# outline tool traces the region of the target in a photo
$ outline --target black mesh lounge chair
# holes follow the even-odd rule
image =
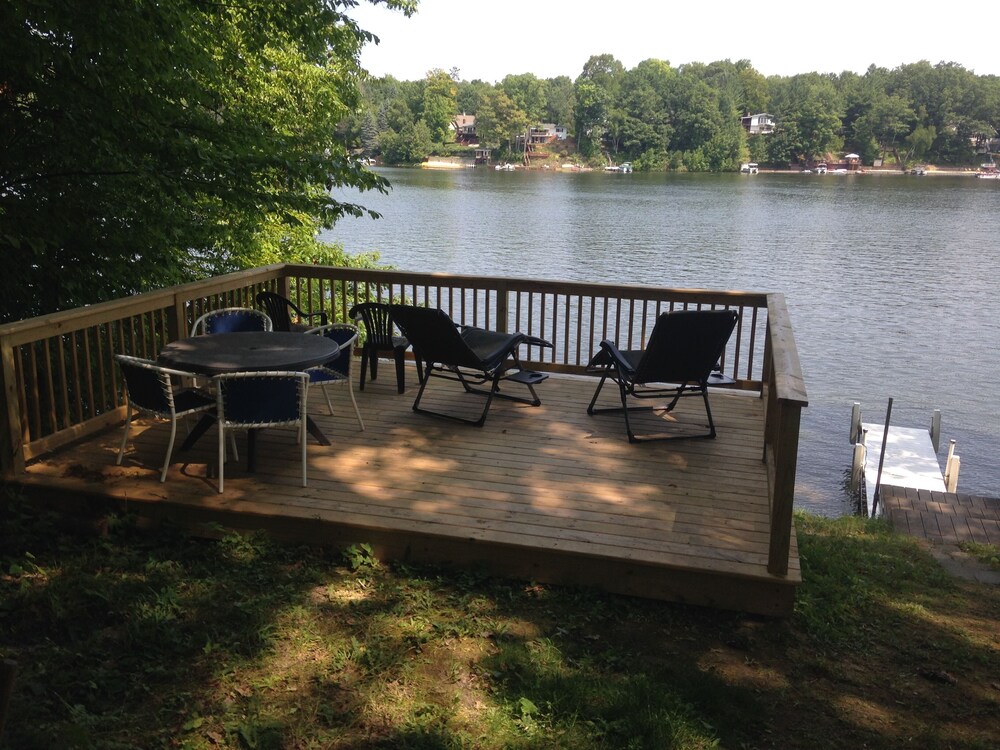
[[[327,313],[321,311],[310,313],[306,313],[285,297],[273,292],[265,291],[256,294],[256,301],[264,310],[272,321],[274,331],[285,332],[299,331],[303,332],[318,326],[326,325],[328,321]],[[292,311],[298,316],[298,320],[307,322],[292,323],[290,311]],[[319,322],[308,322],[314,319]]]
[[[517,348],[523,343],[541,346],[551,346],[547,342],[519,333],[508,334],[472,327],[458,327],[443,310],[405,305],[391,305],[392,318],[413,346],[415,355],[424,365],[424,373],[419,392],[413,405],[413,411],[447,418],[481,427],[484,423],[493,398],[498,397],[538,406],[541,402],[532,386],[547,378],[545,374],[523,369],[518,361]],[[467,419],[452,415],[420,408],[420,402],[431,376],[460,382],[468,393],[483,394],[487,396],[482,413],[478,419]],[[501,381],[515,382],[527,386],[531,398],[514,396],[499,392]],[[475,387],[489,383],[489,389]]]
[[[588,371],[602,375],[588,409],[588,413],[623,412],[629,441],[675,439],[685,437],[717,437],[709,402],[707,386],[738,320],[738,312],[731,310],[706,310],[702,311],[678,311],[660,314],[644,350],[621,351],[611,340],[601,341],[601,350],[588,365]],[[673,411],[681,396],[702,395],[708,419],[709,433],[694,435],[662,435],[637,437],[633,431],[628,413],[636,409]],[[622,407],[596,409],[595,403],[608,378],[618,384]],[[668,405],[646,407],[628,406],[626,398],[630,396],[640,399],[660,399],[672,397]]]

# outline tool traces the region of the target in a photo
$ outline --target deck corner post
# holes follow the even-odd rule
[[[778,403],[779,439],[774,447],[773,458],[774,462],[773,483],[771,490],[771,509],[768,571],[775,575],[787,575],[793,512],[798,443],[801,409],[797,403]]]

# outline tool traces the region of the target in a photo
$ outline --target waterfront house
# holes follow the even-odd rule
[[[460,143],[472,144],[478,142],[478,137],[476,133],[475,116],[463,113],[455,116],[451,124],[451,128],[454,132],[456,141]]]
[[[766,113],[750,114],[749,113],[741,118],[741,123],[746,132],[751,135],[764,134],[769,134],[773,132],[775,127],[775,122],[772,116]]]

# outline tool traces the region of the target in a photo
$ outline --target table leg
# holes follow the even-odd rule
[[[205,413],[199,420],[194,427],[189,433],[180,447],[180,451],[188,451],[216,420],[214,414]]]
[[[328,446],[332,445],[330,441],[310,416],[307,416],[306,426],[307,430],[317,441],[321,445]]]

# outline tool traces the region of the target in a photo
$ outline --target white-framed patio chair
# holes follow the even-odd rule
[[[302,486],[307,487],[307,448],[306,433],[309,374],[304,372],[271,372],[225,373],[213,376],[212,381],[216,397],[216,416],[219,426],[218,451],[219,476],[218,490],[221,494],[224,489],[225,435],[235,430],[255,430],[274,427],[295,427],[302,465]]]
[[[336,386],[346,387],[352,403],[360,429],[364,432],[365,428],[355,397],[351,375],[354,358],[354,349],[358,340],[359,330],[357,326],[344,323],[333,323],[310,329],[306,333],[325,336],[339,344],[340,351],[337,357],[321,365],[308,370],[311,386],[318,386],[323,390],[330,416],[334,414],[329,389]]]
[[[193,324],[190,336],[210,334],[251,331],[262,331],[269,332],[273,330],[272,319],[263,311],[251,308],[230,307],[213,310],[202,315]]]
[[[160,366],[156,362],[118,353],[115,357],[121,370],[126,385],[127,414],[124,431],[117,458],[116,464],[121,465],[128,440],[133,416],[138,412],[170,421],[171,431],[159,482],[165,481],[172,455],[178,419],[191,414],[213,411],[217,406],[213,395],[197,387],[186,387],[175,385],[174,379],[193,379],[193,374]]]

